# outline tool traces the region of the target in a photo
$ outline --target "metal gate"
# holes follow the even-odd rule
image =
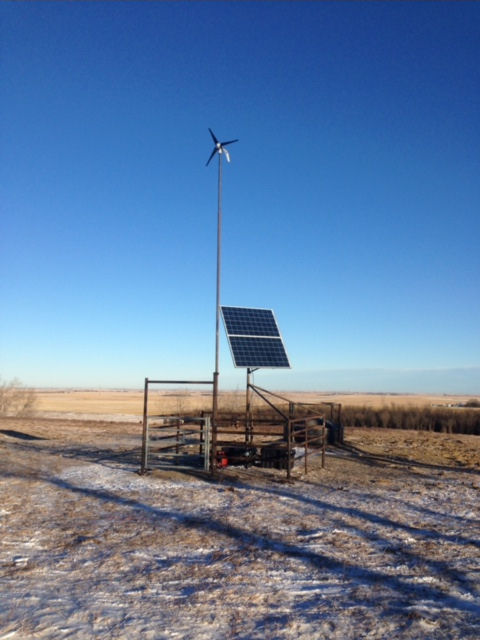
[[[146,377],[145,382],[143,424],[141,461],[140,473],[143,474],[152,469],[167,464],[173,464],[191,467],[201,467],[208,472],[210,466],[211,444],[211,415],[204,412],[198,416],[149,415],[148,408],[148,392],[150,384],[213,384],[213,381],[190,381],[150,380]]]

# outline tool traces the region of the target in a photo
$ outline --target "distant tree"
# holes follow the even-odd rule
[[[34,414],[37,398],[34,390],[23,387],[22,383],[16,378],[9,381],[2,381],[0,377],[0,416],[26,416]]]

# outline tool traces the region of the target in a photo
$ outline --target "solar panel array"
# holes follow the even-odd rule
[[[236,367],[290,368],[290,365],[276,321],[272,310],[222,306],[222,313],[233,360]]]

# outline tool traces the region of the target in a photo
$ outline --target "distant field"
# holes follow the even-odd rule
[[[143,411],[143,391],[125,390],[57,390],[37,390],[37,410],[41,412],[62,412],[86,414],[141,415]],[[317,392],[296,392],[280,391],[280,395],[297,402],[338,402],[344,405],[359,406],[367,406],[375,408],[394,405],[399,406],[424,407],[434,405],[444,405],[461,403],[473,398],[480,400],[480,396],[440,395],[429,395],[369,394],[354,393],[346,394],[336,394]],[[150,412],[168,413],[207,409],[211,408],[211,394],[207,391],[192,391],[180,389],[164,391],[150,391]],[[245,392],[221,392],[219,402],[223,410],[242,411],[245,404]]]

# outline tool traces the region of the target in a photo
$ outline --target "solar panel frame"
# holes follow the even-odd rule
[[[264,309],[240,307],[222,306],[221,309],[234,366],[238,368],[291,368],[287,353],[273,311],[269,309]]]

